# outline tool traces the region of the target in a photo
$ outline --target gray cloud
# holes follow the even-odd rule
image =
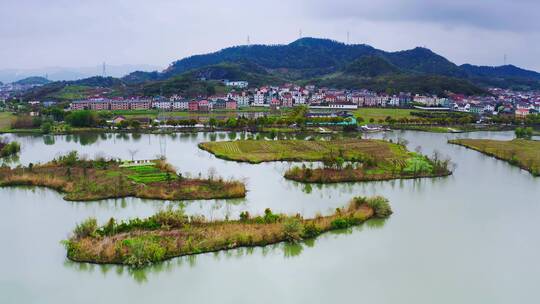
[[[540,2],[531,0],[478,0],[474,1],[382,0],[371,1],[363,0],[265,0],[261,1],[245,0],[213,1],[147,0],[2,0],[0,4],[0,68],[36,68],[50,66],[95,66],[104,61],[110,64],[147,64],[164,66],[177,59],[194,54],[208,52],[232,45],[244,44],[249,34],[253,43],[287,43],[297,38],[300,27],[305,36],[325,37],[345,41],[347,31],[351,31],[351,42],[366,43],[387,50],[398,50],[424,45],[456,62],[493,65],[502,64],[503,54],[507,53],[511,63],[529,68],[540,70],[536,54],[540,53]]]
[[[534,0],[437,0],[383,0],[371,1],[337,0],[331,1],[315,0],[314,5],[309,6],[311,11],[319,17],[342,18],[357,18],[369,20],[394,22],[396,21],[425,22],[441,24],[448,26],[472,26],[485,29],[512,31],[540,31],[540,25],[538,19],[540,15],[540,1]]]

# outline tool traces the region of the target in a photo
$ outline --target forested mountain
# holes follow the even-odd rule
[[[387,52],[362,44],[350,45],[327,39],[303,38],[286,45],[256,45],[231,47],[209,54],[191,56],[174,62],[162,72],[134,72],[120,79],[96,77],[74,82],[56,82],[44,86],[41,90],[51,96],[51,88],[62,90],[66,86],[88,86],[114,88],[113,94],[119,95],[134,94],[141,95],[174,93],[192,95],[215,91],[217,80],[247,80],[251,85],[276,84],[287,82],[309,83],[346,88],[365,88],[380,91],[409,91],[413,93],[428,93],[441,94],[445,91],[468,94],[480,94],[485,92],[481,87],[493,86],[525,89],[540,88],[540,74],[513,66],[487,67],[468,65],[459,66],[426,48],[418,48],[396,52]],[[210,81],[212,85],[206,85],[203,81]],[[190,89],[187,85],[192,85],[195,89]]]

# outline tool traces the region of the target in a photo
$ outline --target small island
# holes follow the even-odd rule
[[[258,163],[265,161],[297,161],[322,162],[323,167],[315,168],[306,165],[294,167],[286,171],[285,178],[301,182],[318,183],[326,183],[372,181],[406,178],[438,177],[450,175],[449,160],[443,160],[436,153],[431,159],[418,153],[408,151],[403,143],[398,144],[383,140],[363,139],[334,139],[317,141],[305,140],[245,140],[201,143],[198,147],[210,152],[219,158],[243,162]]]
[[[76,226],[72,237],[64,242],[69,260],[105,264],[120,264],[138,267],[176,257],[243,247],[262,246],[288,241],[292,242],[315,237],[327,231],[346,228],[360,224],[371,218],[387,218],[392,212],[388,200],[382,197],[355,197],[346,207],[337,209],[333,214],[326,216],[318,216],[312,219],[305,219],[299,215],[291,216],[273,213],[270,209],[266,209],[263,215],[252,217],[248,212],[241,212],[239,220],[208,221],[199,216],[186,216],[182,210],[165,209],[146,219],[135,218],[125,222],[118,222],[112,218],[103,226],[98,227],[96,219],[91,218]]]
[[[227,181],[220,178],[210,177],[206,179],[199,178],[195,179],[185,178],[170,165],[163,160],[133,161],[120,161],[111,159],[99,158],[88,160],[80,158],[75,150],[50,162],[43,164],[30,164],[26,167],[11,168],[7,167],[0,168],[0,186],[44,186],[65,193],[64,199],[71,201],[91,201],[112,198],[133,197],[151,199],[174,200],[215,199],[238,198],[245,197],[246,192],[245,185],[238,181]]]
[[[516,139],[508,141],[481,139],[457,139],[453,140],[449,140],[448,143],[459,145],[508,162],[513,165],[528,171],[535,176],[540,176],[540,141],[524,139]]]

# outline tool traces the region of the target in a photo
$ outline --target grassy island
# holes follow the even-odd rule
[[[59,157],[48,163],[12,168],[4,167],[0,168],[0,186],[14,186],[23,185],[48,187],[65,193],[64,199],[75,201],[90,201],[110,198],[133,197],[153,199],[176,200],[231,198],[244,197],[246,192],[245,185],[238,181],[226,181],[218,178],[198,179],[188,179],[177,173],[175,169],[163,160],[147,161],[139,163],[125,162],[101,158],[93,160],[86,160],[78,157],[77,152],[73,151],[66,155]]]
[[[141,266],[179,256],[224,250],[241,247],[262,246],[287,241],[296,241],[306,238],[313,238],[327,231],[346,228],[360,224],[370,218],[386,218],[392,213],[389,203],[385,198],[379,197],[368,198],[356,197],[344,208],[338,208],[333,214],[304,220],[300,215],[290,216],[272,213],[271,209],[266,209],[264,215],[252,217],[246,212],[242,212],[239,220],[207,221],[201,216],[188,217],[180,210],[165,210],[145,219],[134,219],[121,223],[111,218],[104,226],[98,227],[96,220],[91,218],[76,226],[71,238],[65,242],[68,258],[74,261],[107,264],[122,264],[134,266]]]
[[[326,156],[331,153],[340,151],[345,161],[359,160],[371,156],[382,155],[383,157],[392,155],[398,153],[402,150],[399,145],[380,140],[344,139],[337,139],[333,140],[243,140],[231,141],[209,142],[200,143],[199,148],[207,151],[219,158],[241,162],[258,163],[272,161],[323,161]]]
[[[291,168],[285,173],[285,177],[289,179],[302,182],[323,183],[385,180],[401,178],[412,178],[445,176],[451,174],[448,168],[449,160],[440,160],[437,155],[431,159],[418,153],[408,151],[404,145],[381,140],[342,139],[320,141],[300,140],[245,140],[201,143],[199,147],[212,153],[217,157],[230,160],[258,163],[265,161],[321,161],[325,167],[319,168],[313,168],[304,166]]]
[[[540,141],[521,139],[516,139],[509,141],[505,141],[482,139],[456,139],[454,140],[450,140],[449,143],[463,146],[468,148],[496,158],[502,160],[506,161],[513,165],[517,166],[528,171],[535,176],[540,176]]]
[[[328,154],[322,161],[323,166],[316,168],[309,167],[305,165],[299,166],[295,166],[285,172],[285,178],[300,182],[313,183],[333,183],[344,182],[377,181],[396,179],[406,179],[447,176],[451,174],[449,168],[449,160],[441,160],[437,154],[430,158],[415,152],[408,152],[404,146],[395,144],[385,153],[380,152],[374,154],[364,155],[362,158],[346,161],[344,157],[338,153]]]

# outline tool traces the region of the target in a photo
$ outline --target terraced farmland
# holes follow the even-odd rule
[[[380,140],[342,139],[337,140],[321,141],[289,140],[278,140],[274,141],[256,140],[246,140],[200,143],[199,148],[207,151],[219,158],[230,160],[253,163],[258,163],[270,161],[322,161],[326,154],[333,153],[340,154],[346,160],[363,159],[367,157],[372,158],[376,161],[380,161],[389,162],[403,160],[406,158],[408,153],[405,148],[399,145]]]

